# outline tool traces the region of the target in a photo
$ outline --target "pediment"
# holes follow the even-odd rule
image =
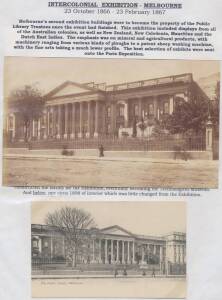
[[[61,97],[71,95],[79,94],[89,92],[94,92],[95,90],[91,87],[87,86],[83,84],[79,84],[74,82],[68,81],[66,82],[54,89],[46,95],[47,98],[56,97]]]
[[[110,226],[112,227],[108,227],[101,230],[103,232],[101,233],[108,234],[122,236],[126,236],[130,237],[134,235],[133,234],[123,228],[122,228],[119,226]]]

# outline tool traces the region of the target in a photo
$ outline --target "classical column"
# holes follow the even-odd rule
[[[132,244],[133,242],[132,247],[133,245],[132,253],[133,251],[133,260],[132,258],[134,264],[135,262],[135,242],[133,240]]]
[[[183,263],[187,262],[186,261],[186,246],[184,245],[183,244],[182,249]]]
[[[93,238],[93,255],[92,262],[95,263],[95,241]]]
[[[127,259],[127,263],[130,264],[130,243],[128,240],[128,248]]]
[[[140,120],[145,116],[142,116],[142,98],[139,98],[138,101],[138,112],[139,120]]]
[[[111,107],[111,133],[114,134],[116,129],[116,103],[114,102],[112,102]]]
[[[119,240],[117,240],[117,244],[116,249],[117,249],[116,262],[119,263]]]
[[[44,131],[43,138],[46,139],[47,139],[48,124],[47,109],[46,107],[43,113],[44,127]]]
[[[128,128],[129,126],[129,105],[128,101],[125,101],[124,104],[124,124],[125,128]]]
[[[174,97],[175,96],[171,95],[169,101],[169,114],[172,114],[174,109]]]
[[[75,137],[75,120],[76,122],[75,117],[75,103],[72,103],[72,113],[71,128],[71,134],[70,136],[73,140]]]
[[[52,259],[53,255],[53,240],[51,235],[50,240],[50,256]]]
[[[108,263],[108,254],[107,256],[108,252],[107,254],[108,250],[108,242],[106,238],[105,240],[105,263]]]
[[[102,241],[100,238],[99,243],[99,263],[102,263]]]
[[[153,100],[154,114],[154,118],[159,119],[158,108],[158,97],[156,96],[154,96]]]
[[[98,137],[99,131],[99,101],[96,101],[95,104],[95,128],[94,137]]]
[[[124,256],[125,252],[124,241],[122,241],[122,264],[126,263],[125,262],[125,254]]]
[[[65,104],[65,123],[64,138],[67,139],[68,137],[68,133],[69,119],[69,109],[68,104]]]
[[[79,115],[80,119],[79,117],[79,130],[78,137],[81,138],[83,137],[83,117],[84,109],[83,104],[84,106],[83,102],[80,102],[80,106]]]
[[[41,139],[41,118],[39,118],[38,121],[38,133],[37,136],[38,134],[38,139]]]
[[[87,127],[86,137],[88,138],[90,137],[91,127],[91,101],[90,101],[86,104],[88,104],[87,109],[88,116]]]
[[[144,245],[142,245],[142,264],[144,264],[144,253],[145,255],[144,250]]]
[[[53,111],[53,117],[52,115],[53,121],[53,137],[56,137],[57,133],[57,126],[56,122],[58,111],[57,112],[57,107],[55,106],[54,105],[52,109]]]
[[[177,252],[176,245],[174,245],[173,248],[174,254],[173,252],[174,256],[174,263],[177,263]]]
[[[160,264],[163,260],[163,248],[164,247],[160,246],[160,251],[159,256]]]
[[[163,269],[163,248],[161,245],[160,247],[159,260],[160,270],[162,273]]]
[[[50,135],[50,107],[47,107],[47,137],[51,136]]]
[[[57,134],[56,138],[59,139],[61,138],[62,130],[62,123],[61,125],[62,121],[62,109],[61,105],[58,105],[57,109],[58,113],[57,130]]]
[[[114,252],[113,254],[114,247],[113,246],[113,241],[111,238],[111,263],[115,262],[114,261],[113,259],[114,255],[113,256]]]

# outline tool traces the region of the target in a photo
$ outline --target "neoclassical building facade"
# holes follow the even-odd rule
[[[143,265],[147,265],[151,264],[155,265],[159,265],[162,270],[167,263],[186,266],[186,234],[181,232],[174,232],[164,236],[151,236],[134,234],[123,228],[117,225],[114,225],[103,229],[93,228],[86,231],[89,238],[85,240],[84,244],[78,249],[77,259],[78,263],[89,264],[98,264]],[[53,260],[67,258],[68,255],[65,236],[57,229],[46,225],[32,224],[31,230],[32,238],[32,259],[39,258],[44,258]]]
[[[165,116],[173,113],[175,106],[178,101],[189,101],[193,97],[198,98],[205,97],[203,92],[194,80],[191,73],[179,75],[113,85],[97,84],[93,82],[81,84],[72,81],[68,81],[60,85],[44,96],[44,106],[40,118],[31,120],[27,135],[30,140],[47,140],[89,138],[101,136],[117,136],[121,137],[121,132],[126,131],[131,135],[134,126],[142,120],[151,124],[155,120],[161,120]],[[24,140],[26,130],[22,116],[19,110],[13,112],[13,108],[9,108],[6,127],[7,133],[11,141],[16,140]],[[150,135],[149,125],[145,135]]]

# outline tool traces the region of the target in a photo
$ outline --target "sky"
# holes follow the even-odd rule
[[[173,231],[177,231],[186,232],[186,205],[184,201],[138,201],[134,202],[128,201],[118,201],[100,202],[94,201],[88,202],[80,201],[82,202],[70,201],[47,201],[39,202],[32,202],[32,224],[45,224],[44,219],[48,212],[52,212],[62,207],[67,206],[75,207],[84,209],[93,216],[97,227],[101,229],[109,226],[118,225],[135,234],[153,235],[157,235],[159,236],[167,234]]]
[[[23,87],[25,85],[36,85],[44,94],[50,91],[67,80],[82,83],[91,82],[100,83],[105,82],[108,84],[113,84],[134,81],[149,79],[192,72],[195,80],[219,72],[219,61],[171,60],[154,60],[132,59],[101,59],[79,58],[61,58],[17,57],[5,57],[4,79],[5,85],[5,94],[7,97],[12,90]]]

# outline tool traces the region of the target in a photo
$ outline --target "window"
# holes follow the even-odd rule
[[[33,240],[33,247],[36,248],[38,247],[38,243],[37,240]]]
[[[124,107],[122,104],[119,108],[119,116],[124,116]]]
[[[47,249],[48,245],[48,241],[45,241],[44,243],[44,247],[46,247]]]

